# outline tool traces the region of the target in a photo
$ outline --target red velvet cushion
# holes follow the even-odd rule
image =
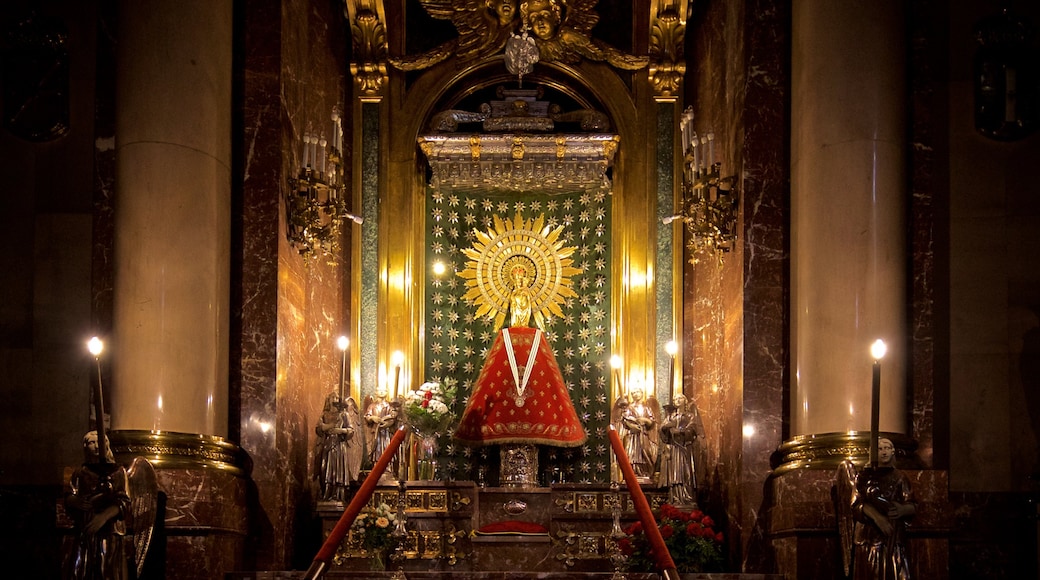
[[[546,527],[537,523],[512,520],[506,520],[485,525],[478,530],[479,533],[490,534],[526,533],[535,534],[543,534],[548,532]]]

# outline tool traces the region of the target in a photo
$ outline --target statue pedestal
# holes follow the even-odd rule
[[[772,479],[770,484],[773,503],[768,508],[766,523],[776,562],[776,571],[790,578],[809,579],[827,579],[839,577],[843,566],[832,489],[835,483],[835,472],[831,470],[800,469],[785,473]],[[954,524],[948,496],[948,472],[935,470],[902,470],[910,479],[918,509],[908,529],[911,577],[938,580],[949,578],[949,540]]]

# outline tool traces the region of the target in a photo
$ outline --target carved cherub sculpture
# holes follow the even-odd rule
[[[599,0],[526,0],[520,6],[522,26],[532,31],[539,53],[539,61],[544,62],[558,61],[575,64],[583,58],[594,61],[605,61],[615,67],[627,70],[636,70],[647,66],[649,58],[630,55],[591,37],[591,32],[600,17],[593,9]]]
[[[459,67],[501,53],[511,39],[523,38],[524,42],[512,42],[513,54],[507,54],[506,67],[515,72],[517,58],[525,62],[524,71],[536,61],[547,62],[558,61],[574,64],[581,60],[604,61],[617,68],[635,70],[647,66],[649,58],[631,55],[591,37],[591,32],[600,16],[593,10],[599,0],[527,0],[518,4],[518,0],[419,0],[427,12],[434,19],[451,20],[460,36],[421,54],[390,58],[389,62],[400,71],[421,70],[437,64],[454,55]],[[537,59],[516,53],[519,47],[526,48],[531,40],[537,46]]]
[[[417,55],[389,58],[390,63],[400,70],[419,70],[428,68],[454,55],[458,57],[458,67],[495,54],[503,50],[511,34],[516,29],[517,0],[420,0],[421,4],[431,17],[442,20],[450,20],[459,33],[458,37],[424,53]]]

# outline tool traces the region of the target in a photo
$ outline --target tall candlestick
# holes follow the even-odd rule
[[[339,396],[341,404],[344,403],[346,394],[345,392],[347,371],[348,367],[348,360],[347,356],[349,345],[349,339],[345,336],[339,336],[337,343],[338,347],[341,351],[341,373],[339,387]]]
[[[871,424],[870,439],[869,462],[872,468],[877,467],[878,459],[879,419],[880,395],[881,359],[885,355],[886,349],[885,343],[881,339],[877,339],[871,346],[871,352],[874,359],[872,374],[871,411]]]
[[[404,356],[401,351],[396,351],[392,354],[391,361],[395,368],[395,377],[393,385],[392,398],[395,399],[399,396],[399,385],[401,370],[401,366],[403,362]]]
[[[667,343],[665,348],[670,357],[668,374],[669,396],[669,404],[673,401],[675,393],[675,356],[679,345],[673,340]]]
[[[99,338],[95,336],[88,341],[88,350],[95,358],[98,378],[94,392],[95,428],[97,437],[98,463],[106,463],[108,460],[107,436],[105,431],[104,418],[103,392],[100,359],[100,355],[103,349],[103,343]]]
[[[626,395],[622,388],[622,384],[620,380],[619,371],[622,365],[622,358],[618,355],[613,355],[610,360],[610,364],[613,370],[615,383],[615,387],[619,396]]]

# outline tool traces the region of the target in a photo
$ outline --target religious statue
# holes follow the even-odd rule
[[[390,63],[400,70],[418,70],[430,67],[454,55],[458,57],[458,67],[494,55],[503,49],[512,32],[517,11],[517,0],[419,0],[427,13],[435,19],[450,20],[459,32],[459,37],[418,55],[389,58]]]
[[[334,391],[327,395],[322,413],[315,428],[317,438],[315,447],[314,472],[313,476],[319,483],[319,500],[342,502],[346,500],[347,490],[352,483],[358,480],[364,451],[360,426],[360,414],[357,406],[352,397],[347,397],[345,401],[341,400],[339,393]]]
[[[477,306],[476,316],[490,318],[499,330],[479,375],[455,433],[455,439],[471,445],[511,445],[501,455],[503,481],[524,485],[536,483],[537,445],[572,447],[583,445],[587,436],[574,408],[554,354],[541,329],[529,326],[531,322],[542,327],[548,315],[562,316],[561,304],[565,298],[577,296],[570,286],[570,276],[581,271],[572,266],[571,255],[575,249],[564,247],[560,237],[563,225],[554,229],[544,225],[544,216],[527,221],[517,214],[513,220],[503,220],[496,215],[493,228],[487,232],[477,232],[475,246],[463,252],[472,260],[461,274],[470,288],[463,298]],[[514,481],[508,473],[526,465]]]
[[[432,18],[451,21],[460,36],[420,54],[404,56],[392,56],[387,60],[397,69],[407,71],[429,68],[455,55],[459,67],[498,54],[506,48],[506,68],[515,74],[526,74],[536,61],[560,61],[575,65],[583,58],[595,61],[605,61],[616,68],[635,70],[648,66],[649,58],[630,55],[590,36],[599,18],[594,9],[599,0],[527,0],[517,4],[517,0],[419,0],[423,7]],[[528,46],[532,50],[538,54],[528,55]]]
[[[558,61],[575,64],[583,58],[594,61],[606,61],[613,66],[627,70],[638,70],[648,65],[648,58],[630,55],[591,37],[591,32],[600,17],[593,9],[599,0],[576,0],[569,2],[558,0],[526,0],[520,6],[521,23],[524,30],[531,30],[542,62]]]
[[[518,264],[512,270],[513,285],[509,301],[509,327],[525,327],[529,325],[532,312],[532,299],[529,285],[530,281],[526,266]]]
[[[658,425],[657,420],[660,415],[655,396],[644,399],[643,389],[636,388],[628,396],[622,394],[615,402],[612,413],[612,423],[622,440],[626,453],[637,478],[642,483],[648,483],[652,480],[655,470],[658,452]]]
[[[674,396],[672,404],[665,406],[666,412],[660,427],[660,438],[662,447],[659,486],[668,489],[670,504],[681,507],[696,507],[697,487],[695,453],[695,445],[698,434],[699,419],[695,406],[691,411],[686,396],[680,393]]]
[[[121,580],[138,576],[141,572],[154,527],[157,510],[158,485],[152,466],[142,457],[135,458],[129,470],[116,463],[110,446],[105,444],[105,458],[100,457],[98,431],[90,431],[83,437],[84,463],[74,471],[69,482],[64,501],[65,512],[73,522],[74,534],[67,537],[64,544],[62,574],[63,580]]]
[[[877,467],[868,466],[858,473],[853,463],[847,460],[838,467],[837,496],[837,509],[846,575],[851,571],[853,580],[910,580],[910,568],[907,556],[906,530],[917,509],[909,479],[895,465],[895,451],[891,440],[879,437],[877,445]]]
[[[364,413],[364,420],[367,428],[368,456],[373,464],[377,462],[383,454],[398,427],[400,419],[399,404],[395,401],[388,401],[385,387],[379,386],[373,398],[369,396]],[[396,456],[388,465],[387,472],[380,477],[394,476],[397,472],[399,461]]]

